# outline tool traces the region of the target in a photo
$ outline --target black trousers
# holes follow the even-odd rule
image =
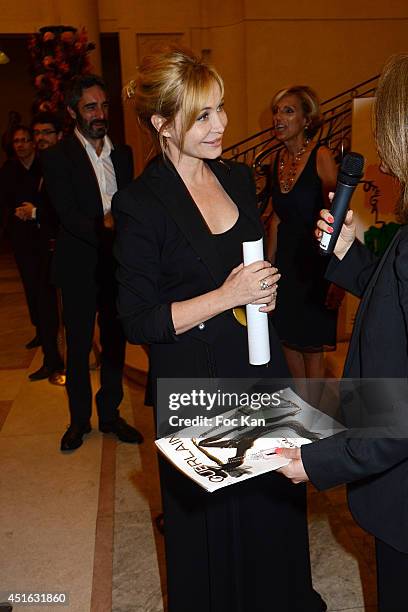
[[[57,289],[51,284],[50,275],[50,270],[52,254],[49,248],[49,239],[41,240],[40,262],[38,290],[38,306],[39,332],[44,358],[44,364],[50,371],[62,370],[64,367],[63,360],[60,354],[58,346],[59,316]]]
[[[22,282],[32,325],[38,327],[39,323],[38,304],[38,289],[40,270],[40,252],[39,229],[34,221],[23,221],[14,217],[10,225],[10,238],[13,251]]]
[[[407,612],[408,608],[408,595],[407,591],[408,569],[408,553],[402,553],[380,540],[376,538],[377,581],[378,595],[378,612]]]
[[[96,313],[100,334],[101,349],[100,388],[96,395],[96,400],[99,422],[108,422],[117,418],[119,406],[123,397],[122,381],[126,341],[116,312],[116,282],[108,266],[100,276],[100,283],[90,278],[88,283],[81,282],[79,286],[74,283],[62,286],[63,319],[66,332],[67,355],[66,372],[66,388],[68,393],[71,422],[81,426],[90,419],[92,411],[92,393],[89,370],[89,356],[92,346]]]

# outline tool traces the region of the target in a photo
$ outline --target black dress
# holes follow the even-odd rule
[[[230,230],[220,235],[211,234],[177,173],[159,158],[128,188],[115,196],[114,204],[117,232],[116,254],[119,262],[119,311],[130,342],[149,342],[153,385],[158,377],[280,378],[289,376],[278,339],[271,325],[270,334],[272,360],[269,366],[250,366],[248,361],[247,332],[228,311],[185,333],[175,336],[167,303],[199,295],[214,286],[203,258],[211,257],[220,272],[220,282],[242,259],[242,241],[259,239],[263,232],[255,206],[255,192],[249,169],[243,165],[215,162],[207,162],[223,187],[238,204],[240,218]],[[309,612],[319,612],[323,609],[320,596],[312,590],[305,505],[305,486],[293,484],[279,474],[268,474],[208,494],[160,456],[159,461],[164,518],[169,612]]]
[[[324,306],[329,284],[324,277],[329,258],[319,255],[314,230],[321,209],[325,207],[321,181],[317,173],[316,160],[318,145],[312,151],[304,169],[291,190],[287,193],[281,193],[278,175],[279,155],[277,155],[273,169],[272,194],[273,208],[280,220],[278,227],[276,258],[275,262],[282,276],[279,282],[277,305],[273,317],[273,323],[283,344],[290,348],[304,352],[317,352],[335,350],[336,340],[337,310],[330,310]]]

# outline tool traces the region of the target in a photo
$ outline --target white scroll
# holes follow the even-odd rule
[[[268,321],[268,314],[259,311],[260,305],[248,304],[246,309],[249,356],[249,363],[252,365],[262,365],[267,364],[270,360],[270,351]],[[243,243],[243,261],[245,266],[257,261],[264,261],[263,246],[263,237],[258,240]]]

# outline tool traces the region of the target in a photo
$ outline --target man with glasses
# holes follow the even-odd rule
[[[112,197],[117,190],[126,186],[134,178],[131,147],[113,144],[107,135],[109,105],[105,84],[98,75],[82,75],[70,82],[66,97],[67,111],[75,122],[74,136],[64,138],[57,146],[43,152],[42,158],[45,184],[61,223],[56,244],[54,280],[61,288],[67,347],[66,387],[68,395],[71,423],[61,440],[61,451],[71,451],[82,445],[84,435],[91,431],[92,391],[89,370],[89,356],[92,345],[96,313],[100,332],[101,351],[100,387],[95,397],[100,431],[115,434],[122,442],[141,443],[143,436],[119,415],[119,406],[123,397],[122,381],[126,341],[117,315],[116,304],[117,286],[115,276],[116,264],[113,255],[114,228],[110,209]]]
[[[23,125],[17,125],[11,133],[11,140],[14,152],[14,158],[7,160],[2,167],[0,176],[2,204],[6,210],[6,230],[9,235],[16,262],[22,281],[31,321],[36,330],[35,336],[25,347],[29,349],[40,345],[38,303],[39,247],[39,230],[35,220],[31,219],[27,221],[15,216],[16,209],[26,202],[30,202],[34,200],[38,192],[41,179],[41,167],[37,158],[30,128]]]
[[[51,283],[50,273],[51,263],[58,226],[58,219],[55,211],[50,202],[41,179],[38,191],[32,201],[23,202],[16,210],[15,215],[22,220],[28,221],[35,220],[39,228],[40,254],[40,262],[37,293],[38,304],[39,334],[44,357],[42,366],[37,370],[29,375],[29,380],[34,381],[48,379],[50,383],[58,385],[65,385],[64,365],[58,346],[59,315],[56,289]],[[62,137],[61,125],[56,115],[48,112],[43,112],[35,116],[31,124],[33,138],[38,153],[55,145]]]

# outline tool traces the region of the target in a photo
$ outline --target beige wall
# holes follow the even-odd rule
[[[99,0],[101,30],[117,27],[121,35],[122,69],[124,80],[129,77],[138,60],[136,41],[136,33],[183,33],[185,41],[197,51],[209,48],[211,60],[223,75],[226,85],[226,106],[229,116],[229,127],[224,141],[227,146],[270,124],[269,102],[277,89],[293,83],[308,83],[317,90],[322,100],[371,77],[378,73],[387,57],[393,53],[407,50],[408,6],[405,0],[395,0],[385,3],[381,0],[333,0],[329,3],[325,0],[296,0],[288,6],[268,0],[155,0],[149,2],[120,0],[114,5],[108,0]],[[136,129],[132,125],[134,117],[127,111],[127,132],[131,141],[138,137]]]
[[[99,36],[99,9],[98,0],[17,0],[0,0],[0,33],[33,33],[43,26],[50,25],[70,25],[78,28],[86,27],[88,31],[88,38],[92,41],[97,41]],[[92,62],[96,71],[100,71],[100,52],[98,48],[92,54]]]
[[[408,18],[394,20],[370,19],[343,20],[333,19],[312,19],[305,21],[299,19],[254,21],[249,21],[246,26],[248,103],[249,132],[254,131],[270,122],[269,107],[270,99],[278,89],[293,84],[308,84],[317,90],[322,101],[369,78],[380,72],[385,61],[391,54],[408,50],[407,38]]]
[[[156,35],[175,36],[198,51],[209,49],[209,56],[224,77],[226,85],[226,102],[230,123],[225,142],[226,146],[268,125],[270,120],[269,105],[273,93],[279,88],[297,82],[311,84],[324,99],[367,79],[379,72],[386,58],[393,53],[407,50],[408,6],[406,0],[361,0],[357,3],[353,0],[295,0],[287,5],[269,0],[114,0],[98,0],[97,8],[94,0],[69,0],[71,18],[78,6],[78,19],[86,19],[87,12],[98,13],[100,32],[118,31],[120,35],[122,78],[124,82],[133,75],[139,58],[140,38]],[[49,23],[60,23],[65,16],[61,8],[63,0],[19,0],[18,4],[9,0],[0,0],[0,32],[29,32]],[[127,109],[125,115],[127,139],[134,147],[137,155],[142,157],[143,149],[132,111]],[[89,25],[83,22],[72,25]]]

